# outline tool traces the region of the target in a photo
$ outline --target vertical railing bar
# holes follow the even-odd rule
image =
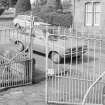
[[[54,80],[56,77],[54,78],[54,77],[52,77],[52,89],[54,91],[55,87],[54,87],[54,82],[56,81]],[[57,94],[50,96],[51,97],[51,100],[54,100],[55,97],[56,95]],[[54,50],[54,41],[52,41],[51,45],[53,50]],[[54,69],[54,62],[52,61],[52,66],[51,66],[51,69]],[[51,30],[54,32],[54,29]],[[54,72],[54,75],[55,75],[55,72]],[[54,57],[52,56],[52,57]],[[48,41],[49,41],[49,40]],[[55,70],[54,70],[55,71]]]
[[[94,64],[93,69],[94,73],[93,71],[94,76],[93,74],[94,78],[93,76],[93,80],[94,82],[96,78],[95,77],[96,73],[95,72],[96,60],[95,61],[96,53],[96,43],[97,45],[96,40],[97,42],[96,38],[94,41]],[[95,91],[93,91],[93,98],[92,96],[93,100],[93,104],[95,99],[96,102]],[[95,87],[93,87],[93,90],[95,90]],[[95,34],[94,33],[94,38],[95,38]]]
[[[65,55],[66,51],[66,37],[64,39],[64,72],[65,76],[67,76],[66,71],[66,53]],[[67,103],[67,79],[66,77],[65,84],[66,84],[65,87],[65,93],[66,95],[65,100]],[[64,30],[64,35],[66,36],[66,27]]]
[[[48,33],[44,33],[46,37],[45,37],[46,39],[45,43],[46,41],[45,45],[46,43],[45,47],[46,45],[46,70],[45,77],[46,75],[45,88],[45,100],[47,104],[49,98],[48,95],[48,76],[47,78],[48,74],[48,38],[49,34]],[[47,31],[47,27],[45,27],[46,29],[45,30]]]
[[[66,86],[67,90],[66,91],[67,97],[66,98],[67,102],[71,103],[69,101],[69,96],[70,90],[69,92],[70,85],[69,87],[70,82],[69,78],[68,67],[66,67],[67,72],[66,76],[67,76]],[[69,36],[67,34],[68,28],[66,26],[65,33],[65,38],[67,37],[69,40]],[[67,46],[67,44],[64,45]],[[66,50],[65,53],[66,55]],[[65,39],[65,40],[66,40],[67,39]],[[65,41],[65,43],[66,43],[66,42]],[[69,43],[68,42],[68,44],[69,44]]]
[[[85,87],[82,87],[85,86],[86,84],[85,84],[85,81],[81,81],[81,84],[84,85],[81,87],[81,99],[83,94],[82,92],[84,92],[83,90],[86,90],[84,89]],[[82,43],[82,54],[81,57],[82,59],[81,59],[83,63],[84,55],[83,54],[84,39],[81,40]],[[82,72],[83,78],[84,78],[84,75],[85,75],[83,70],[82,70],[83,72]],[[80,66],[83,67],[83,64]],[[80,37],[82,37],[82,35]],[[82,34],[82,33],[81,33]],[[83,69],[83,68],[82,68]],[[84,84],[85,84],[85,85]],[[83,89],[82,89],[83,88]]]
[[[63,64],[63,73],[64,75],[61,76],[64,77],[65,76],[65,40],[64,38],[63,45],[64,43],[63,54],[64,56],[63,61],[64,59]],[[66,89],[64,85],[63,86],[63,103],[65,100],[65,89]],[[63,77],[63,82],[65,83],[66,78],[65,80]],[[65,32],[65,30],[63,30],[63,35]]]
[[[3,87],[5,87],[5,83],[4,85],[5,79],[4,71],[5,67],[5,63],[3,66],[3,73],[2,71],[3,79]]]
[[[32,67],[33,65],[32,51],[30,52],[31,53],[31,58],[29,59],[28,65],[30,66],[28,68],[26,72],[27,72],[27,75],[26,76],[27,76],[27,80],[24,80],[24,82],[26,84],[32,82],[32,70],[33,70],[33,67]],[[32,45],[30,47],[32,47]],[[32,42],[31,42],[32,43]],[[32,49],[32,48],[31,48]],[[28,76],[27,75],[28,75]]]
[[[56,93],[57,89],[57,81],[56,72],[54,74],[54,83],[55,81],[54,86],[54,90],[55,92],[54,99],[52,99],[57,101],[57,91]],[[53,40],[53,50],[54,52],[55,43]],[[54,67],[56,71],[56,69],[54,66],[54,61],[53,63],[53,69]]]
[[[1,64],[0,69],[1,70],[0,77],[1,81],[0,82],[0,89],[2,86],[1,82],[2,80],[2,70],[1,59],[0,61],[0,66]]]
[[[4,78],[5,78],[4,75],[4,71],[5,65],[4,65],[2,74],[3,80],[2,79],[3,83],[2,81],[3,87],[5,87],[4,81],[5,83]]]
[[[5,87],[4,80],[4,71],[5,65],[3,65],[3,66],[2,70],[3,68],[2,75],[2,87]]]
[[[67,99],[69,100],[67,100],[70,104],[70,89],[71,91],[70,82],[71,84],[70,79],[70,71],[69,73],[70,69],[70,66],[68,64],[67,71],[68,69],[67,74],[68,79],[67,84],[68,88],[67,89],[68,96]],[[67,32],[68,34],[68,28],[66,28]],[[70,37],[68,36],[67,36],[69,39],[71,41]],[[69,30],[71,30],[70,27]],[[70,57],[70,55],[68,56]],[[70,60],[70,58],[68,59]],[[70,35],[70,34],[69,33],[69,35]],[[70,45],[70,42],[69,43]],[[71,51],[71,50],[70,49],[70,51]]]
[[[13,79],[11,80],[11,77],[10,80],[9,83],[10,81],[9,85],[10,87],[10,85],[13,86],[13,82],[14,80]],[[14,33],[13,30],[8,29],[10,35],[12,33],[14,37]],[[11,65],[13,67],[11,62],[9,62],[8,67],[9,65],[9,69],[11,69]],[[11,72],[10,76],[11,74],[10,78],[11,76],[12,78],[12,74]],[[9,58],[9,54],[8,57],[8,59],[10,59],[12,58]],[[9,71],[12,72],[12,70]]]
[[[9,87],[10,76],[11,78],[10,73],[9,71],[8,78],[8,85]],[[8,69],[10,69],[9,66],[8,67],[7,65]]]
[[[77,53],[78,52],[78,33],[76,32],[76,75],[75,76],[77,76],[76,78],[78,78],[78,70],[77,69],[79,68],[77,66],[78,61],[77,60],[78,60],[78,54]],[[77,88],[78,87],[78,82],[79,82],[79,80],[75,80],[75,100],[77,96],[77,98],[80,98],[78,97],[78,88]],[[77,87],[76,86],[77,86]],[[77,88],[77,89],[76,88]],[[76,92],[77,91],[77,92]]]
[[[15,40],[18,40],[20,34],[17,30],[17,39]],[[16,86],[18,82],[17,76],[15,78],[16,81],[15,84]],[[16,68],[17,70],[17,65]],[[14,74],[16,75],[16,73]],[[20,55],[19,56],[20,58]]]
[[[69,70],[70,71],[70,74],[68,73],[69,78],[68,79],[69,79],[69,102],[70,102],[70,90],[72,90],[72,88],[71,88],[72,86],[71,86],[72,85],[72,79],[71,79],[71,69],[72,69],[72,63],[71,62],[72,60],[71,60],[71,56],[72,56],[72,49],[70,49],[70,58],[69,58],[70,59]],[[71,37],[69,37],[70,38],[70,48],[72,48],[72,38]],[[70,26],[69,32],[71,36],[71,29],[73,28]],[[71,100],[71,101],[73,101]],[[70,84],[71,84],[71,85]],[[72,96],[72,95],[71,96]]]
[[[32,50],[33,46],[32,43],[33,45],[33,36],[32,38],[34,24],[34,17],[32,16],[32,12],[31,15],[31,19],[32,17],[31,23],[30,36],[30,59],[31,61],[33,57],[33,48]],[[31,76],[30,74],[31,78],[30,77],[31,81],[32,83],[32,65],[33,67],[32,63],[33,65],[32,60],[31,63],[30,67],[31,71]]]
[[[28,78],[30,75],[31,77],[31,73],[27,72],[31,70],[31,66],[30,68],[31,64],[31,59],[32,61],[31,57],[31,50],[27,49],[29,50],[28,53],[30,53],[29,56],[30,54],[29,60],[24,62],[24,63],[27,62],[29,64],[24,66],[27,66],[25,72],[26,72],[25,76],[26,74],[26,79],[23,80],[23,84],[27,83],[28,81],[29,83]],[[31,36],[32,38],[31,34],[32,36],[32,32],[30,32],[29,36],[30,38],[29,43],[28,41],[29,46],[27,46],[27,47],[31,46],[30,47],[32,47],[31,44],[32,46],[31,42],[32,44],[31,40],[32,42],[31,38],[32,40]],[[26,35],[24,39],[22,37],[22,41],[23,40],[25,40],[24,43],[25,41],[25,46],[26,44],[26,43],[28,40],[26,42],[26,37]],[[24,51],[22,55],[26,54],[25,53]],[[30,28],[32,28],[31,26]],[[31,31],[31,29],[29,30]],[[31,48],[31,49],[32,49],[33,48]],[[26,57],[25,56],[25,58],[26,58]],[[28,66],[29,66],[29,67],[28,68]],[[29,70],[28,71],[28,69],[29,69]]]
[[[3,87],[3,65],[1,65],[2,69],[1,67],[2,72],[1,77],[2,80],[1,87]],[[2,64],[2,61],[1,62]]]
[[[102,69],[101,65],[102,53],[102,35],[100,33],[100,41],[99,48],[100,46],[99,51],[99,75],[101,75],[101,67]],[[102,95],[101,97],[101,105],[102,103]]]
[[[77,35],[76,35],[77,38],[76,39],[77,41],[76,41],[76,71],[77,72],[76,75],[77,75],[77,86],[78,86],[78,89],[77,89],[77,97],[78,97],[78,99],[80,99],[79,102],[81,99],[79,97],[81,97],[82,93],[81,89],[79,88],[79,86],[81,86],[81,80],[79,79],[80,78],[78,73],[80,73],[78,72],[79,69],[78,69],[78,62],[79,62],[78,60],[79,60],[79,56],[82,56],[82,55],[78,55],[79,49],[78,49],[80,47],[80,45],[78,44],[79,41],[82,42],[81,38],[78,37],[82,37],[78,35],[78,33],[76,33]],[[82,46],[82,45],[81,46]]]
[[[60,89],[61,91],[59,84],[60,86],[60,78],[58,76],[58,101],[60,101],[60,91],[61,93]],[[60,66],[58,62],[58,71],[57,75],[61,74],[60,73],[60,72],[59,69],[60,71]],[[58,28],[58,33],[60,36],[60,25]],[[58,51],[60,51],[60,48],[59,50],[60,46],[58,46]],[[58,59],[60,59],[59,57]],[[58,40],[59,40],[59,39],[58,38]]]
[[[8,65],[6,65],[5,71],[7,72],[5,73],[6,75],[5,74],[6,82],[5,87],[9,86],[8,85],[7,83],[8,79],[7,76],[8,78],[8,73],[7,69]]]
[[[99,95],[97,91],[98,89],[98,82],[94,88],[95,90],[95,98],[94,103],[97,104],[98,104],[98,95]]]
[[[13,80],[14,82],[15,80],[14,85],[16,85],[16,73],[15,71],[14,76],[12,76],[14,80]],[[17,69],[17,65],[15,65],[16,70]]]
[[[88,55],[87,62],[87,76],[89,80],[91,80],[89,76],[89,62],[90,50],[89,52],[90,47],[90,43],[89,42],[90,42],[89,38],[89,34],[88,33],[88,43],[87,41],[88,45],[88,49],[87,47],[88,53],[87,57]],[[87,89],[89,86],[89,82],[87,80]]]
[[[15,39],[15,33],[14,35],[15,31],[13,31],[15,30],[9,30],[10,34],[11,32],[12,31],[14,37]],[[13,86],[14,85],[14,81],[16,80],[12,79],[11,85]],[[10,67],[13,63],[11,62],[10,62]],[[11,72],[11,76],[14,77],[12,73]],[[14,61],[14,66],[15,66],[15,62]],[[15,68],[16,67],[14,67],[14,68]],[[15,70],[15,72],[16,72],[16,71]]]
[[[1,37],[2,33],[1,35],[2,30],[0,30],[0,40],[1,42]]]
[[[6,83],[5,85],[6,81],[6,77],[5,72],[6,64],[5,66],[4,71],[3,75],[4,73],[4,87],[6,87]]]
[[[7,71],[7,66],[6,64],[5,73],[4,74],[6,79],[5,80],[5,87],[7,87],[7,74],[8,76]],[[5,76],[5,74],[6,74],[6,75]]]
[[[15,77],[15,87],[18,83],[18,80],[17,73],[16,71],[14,77],[15,75],[14,79]],[[18,71],[18,67],[15,63],[16,70]]]
[[[83,44],[84,40],[83,38],[82,40],[80,39],[82,43],[82,53],[81,57],[82,59],[80,60],[83,60],[83,50],[84,42]],[[82,87],[81,88],[80,97],[82,98]],[[81,84],[84,84],[82,82],[84,81],[81,81]],[[83,34],[83,33],[84,32],[80,33]],[[82,36],[83,35],[79,36],[82,37]],[[79,85],[81,86],[82,85],[78,84]],[[79,91],[79,90],[78,89],[78,91]],[[79,94],[79,93],[78,92],[78,94]],[[82,99],[81,99],[81,100],[82,100]]]
[[[72,78],[72,68],[73,60],[72,56],[73,50],[72,49],[73,43],[72,45],[73,41],[73,36],[72,34],[71,41],[71,57],[70,55],[71,60],[70,63],[71,61],[70,66],[71,64],[70,68],[71,68],[70,72],[72,84],[71,83],[72,87],[71,91],[72,89],[72,103],[73,101],[73,90],[74,90],[73,86],[73,82],[74,80]]]
[[[81,67],[82,71],[81,69],[82,73],[83,76],[82,77],[84,80],[84,66],[83,68],[84,61],[83,63],[84,59],[83,54],[82,52],[82,63],[81,61],[82,66],[81,64],[82,68]],[[85,93],[84,89],[85,90],[84,87],[85,89],[84,85],[84,81],[82,84],[82,87],[83,89],[81,89],[81,93],[84,94]],[[83,52],[83,47],[82,50]],[[82,43],[83,43],[83,42],[82,41]]]
[[[28,67],[26,66],[29,66],[30,64],[30,61],[29,64],[29,65],[27,65],[28,62],[26,61],[24,62],[25,68],[24,67],[25,73],[24,77],[25,75],[24,80],[25,84],[27,81],[27,75],[29,75],[27,72]],[[29,68],[30,70],[30,67]]]

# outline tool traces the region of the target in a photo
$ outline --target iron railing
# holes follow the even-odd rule
[[[104,71],[104,62],[105,64],[104,55],[104,47],[105,41],[101,33],[97,38],[95,34],[89,34],[79,33],[77,32],[73,33],[69,28],[65,30],[64,28],[63,33],[64,34],[60,34],[60,27],[58,27],[58,34],[55,34],[47,32],[46,37],[46,84],[46,90],[47,96],[46,94],[47,102],[47,103],[66,104],[82,104],[83,99],[86,93],[86,92],[89,88],[97,79]],[[97,82],[91,89],[85,98],[85,104],[98,104],[96,105],[102,104],[102,92],[104,84],[104,76],[103,76],[100,81]]]
[[[32,55],[30,49],[31,48],[30,41],[31,43],[30,39],[31,35],[28,33],[27,35],[23,34],[19,31],[13,28],[7,28],[9,29],[5,28],[7,29],[1,29],[0,32],[0,88],[3,88],[17,86],[24,85],[32,83],[32,63],[33,63],[32,59]]]

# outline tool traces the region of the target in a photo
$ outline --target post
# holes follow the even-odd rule
[[[32,54],[33,56],[33,48],[32,50],[33,44],[32,45],[33,41],[33,37],[32,39],[33,34],[32,36],[33,32],[34,22],[34,20],[32,12],[32,8],[33,2],[34,1],[30,0],[31,8],[31,25],[30,29],[31,27],[30,34],[30,47],[29,45],[30,49],[30,53],[29,51],[30,55],[30,59],[32,60],[33,58]],[[31,62],[31,68],[30,66],[31,72],[31,76],[30,74],[31,77],[31,81],[32,79],[32,74],[33,66],[33,62]]]
[[[45,89],[46,94],[45,92],[46,96],[45,97],[46,104],[48,100],[48,37],[49,35],[48,30],[48,26],[46,26],[46,32],[44,33],[46,37],[46,42],[45,40],[46,44],[45,42],[46,50],[46,75],[45,73],[46,78]]]
[[[103,87],[102,98],[102,104],[105,105],[105,84]]]

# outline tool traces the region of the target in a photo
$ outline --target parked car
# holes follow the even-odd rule
[[[15,27],[20,29],[20,28],[24,27],[24,28],[32,26],[31,25],[31,16],[25,15],[19,15],[13,19],[13,23]],[[45,23],[44,23],[43,19],[39,18],[41,17],[35,16],[34,17],[34,25],[47,24]]]
[[[43,28],[42,30],[38,28],[39,29],[34,30],[33,35],[32,33],[32,38],[31,43],[32,41],[32,49],[38,52],[44,53],[45,55],[46,49],[46,32],[48,36],[48,55],[54,63],[59,63],[64,56],[65,54],[65,57],[72,56],[70,57],[82,56],[82,54],[86,53],[87,49],[87,44],[82,42],[83,41],[77,41],[77,39],[62,35],[57,34],[57,31],[54,31],[54,35],[53,33],[52,35],[53,31],[51,31],[51,28],[49,32],[49,28],[45,33],[45,31]],[[15,46],[16,45],[19,47],[20,51],[24,50],[24,48],[25,48],[29,45],[30,41],[30,34],[18,33],[18,39],[16,34],[11,40],[15,42]]]

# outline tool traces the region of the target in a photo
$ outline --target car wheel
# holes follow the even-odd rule
[[[51,60],[55,63],[60,63],[61,59],[61,56],[56,52],[52,52],[51,55]]]
[[[23,27],[21,27],[21,32],[25,32],[25,28]]]
[[[17,29],[21,29],[21,26],[17,23],[15,26]]]
[[[21,52],[24,50],[24,46],[22,42],[20,41],[15,41],[15,44],[18,51]]]

